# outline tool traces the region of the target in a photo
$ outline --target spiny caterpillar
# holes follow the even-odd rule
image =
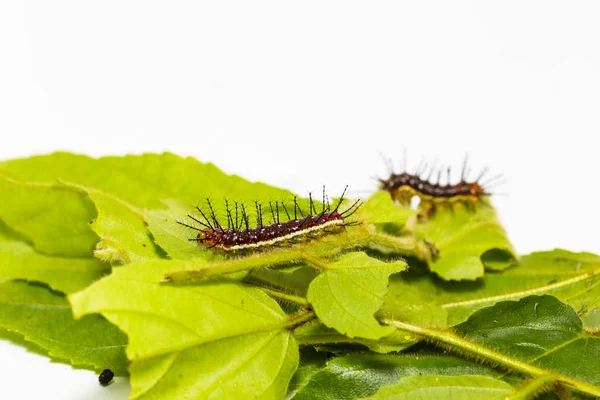
[[[451,176],[451,167],[447,168],[446,184],[441,184],[443,169],[437,169],[437,180],[435,184],[431,179],[436,170],[434,162],[426,179],[422,177],[428,170],[426,163],[421,162],[414,174],[409,173],[405,166],[403,172],[396,174],[390,167],[390,175],[388,179],[379,179],[380,189],[389,192],[394,200],[405,206],[409,206],[413,197],[416,196],[420,199],[421,217],[428,217],[436,208],[461,203],[468,207],[474,207],[481,202],[483,198],[491,194],[486,187],[500,175],[493,177],[482,184],[482,179],[487,172],[487,167],[482,171],[476,180],[469,182],[467,176],[469,172],[467,165],[467,158],[465,158],[459,182],[455,184],[450,184]],[[392,163],[388,163],[389,168]]]
[[[188,214],[187,217],[200,226],[195,226],[182,222],[177,223],[198,232],[197,236],[188,240],[197,242],[201,247],[223,251],[227,254],[236,254],[240,252],[255,251],[261,251],[278,246],[289,246],[307,240],[312,240],[325,235],[343,232],[347,226],[358,225],[357,221],[347,222],[346,219],[356,212],[361,205],[359,199],[344,211],[339,211],[346,192],[347,185],[335,208],[331,210],[325,195],[325,188],[323,188],[323,202],[322,211],[317,213],[311,194],[309,194],[310,202],[308,215],[304,215],[295,196],[293,207],[293,218],[284,202],[268,202],[272,218],[272,224],[264,224],[262,204],[255,202],[256,216],[256,226],[251,228],[246,207],[243,203],[234,202],[234,208],[230,208],[227,199],[225,203],[227,223],[225,228],[218,220],[210,200],[207,199],[208,212],[196,206],[201,218]],[[280,203],[287,219],[286,221],[280,221]]]

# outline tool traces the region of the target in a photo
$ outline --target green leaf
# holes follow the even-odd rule
[[[98,244],[94,253],[96,257],[106,261],[126,264],[137,261],[149,260],[164,257],[164,251],[156,246],[148,229],[145,224],[142,211],[127,203],[117,198],[97,190],[81,187],[86,190],[93,201],[98,211],[98,216],[92,225],[93,230],[100,236],[101,240]]]
[[[454,377],[446,376],[412,376],[403,378],[393,386],[385,387],[380,390],[376,395],[369,397],[369,399],[423,399],[449,399],[482,400],[493,399],[504,400],[512,391],[512,387],[505,382],[486,376],[458,376]]]
[[[329,349],[334,345],[340,345],[343,352],[347,348],[363,350],[364,352],[367,348],[377,353],[388,353],[394,351],[401,351],[414,344],[415,337],[399,331],[395,331],[377,340],[368,339],[357,337],[351,338],[338,332],[338,331],[332,328],[328,328],[319,321],[313,321],[312,323],[306,324],[295,329],[294,333],[299,343],[305,345],[314,345],[323,348]]]
[[[164,272],[174,268],[183,270],[198,268],[198,261],[160,260],[134,263],[126,268],[121,268],[82,291],[69,296],[76,317],[92,313],[101,313],[129,334],[129,345],[127,352],[130,359],[147,358],[175,351],[220,338],[276,329],[285,324],[286,316],[275,301],[257,289],[245,288],[233,282],[221,281],[205,285],[178,287],[159,283]],[[237,321],[233,325],[229,321]]]
[[[258,269],[251,272],[245,279],[246,282],[256,283],[260,285],[265,285],[281,289],[285,292],[295,294],[306,298],[309,286],[312,281],[318,274],[315,268],[307,266],[294,266],[289,268],[276,270],[274,269]]]
[[[383,386],[395,384],[403,377],[425,375],[447,375],[455,377],[459,375],[500,375],[490,367],[479,364],[475,362],[448,355],[439,355],[421,354],[406,356],[396,355],[353,354],[348,356],[336,358],[328,362],[326,367],[318,370],[313,370],[307,384],[297,390],[293,395],[293,400],[324,399],[344,399],[348,400],[362,398],[373,395]]]
[[[127,333],[129,340],[127,355],[134,363],[132,369],[132,392],[136,397],[157,398],[179,398],[181,394],[205,393],[200,396],[253,396],[267,398],[281,398],[297,364],[297,347],[286,328],[295,324],[281,309],[277,303],[261,291],[224,280],[196,286],[177,287],[158,283],[165,272],[174,269],[195,269],[201,260],[164,260],[134,263],[95,283],[83,291],[69,296],[76,317],[91,313],[101,313]],[[189,365],[199,358],[201,375],[189,374]],[[179,387],[162,383],[177,381]],[[264,362],[253,362],[255,356]],[[257,382],[251,382],[255,373]],[[212,381],[222,375],[222,380]],[[230,349],[230,353],[224,354],[225,349]]]
[[[197,247],[197,242],[191,241],[198,233],[178,224],[177,221],[185,221],[185,216],[191,212],[190,208],[178,201],[174,200],[165,200],[164,203],[168,206],[168,210],[147,210],[145,213],[145,219],[156,243],[173,259],[184,259],[201,258],[207,260],[220,259],[214,255],[212,251]]]
[[[508,300],[516,300],[534,294],[551,294],[573,307],[581,318],[589,315],[600,306],[600,257],[589,253],[573,253],[563,250],[543,251],[520,257],[519,265],[499,273],[488,274],[479,282],[444,282],[422,273],[418,268],[412,268],[406,273],[393,276],[390,280],[390,293],[402,293],[408,285],[416,290],[430,302],[440,305],[448,312],[448,325],[455,325],[464,321],[476,310],[493,305],[499,301]],[[584,319],[588,328],[600,328],[600,321]]]
[[[102,276],[110,273],[110,265],[101,262],[92,258],[76,258],[52,257],[35,252],[31,247],[22,242],[11,240],[3,240],[0,236],[0,282],[16,279],[22,279],[47,283],[53,289],[66,293],[73,292],[84,288]]]
[[[379,313],[381,315],[391,316],[395,319],[416,325],[423,326],[434,326],[443,327],[447,326],[447,311],[441,306],[431,301],[427,294],[423,294],[418,288],[403,280],[390,278],[388,294],[385,297],[384,303]]]
[[[0,177],[0,218],[13,230],[30,242],[36,251],[50,255],[69,257],[87,257],[92,256],[94,248],[99,239],[89,225],[98,216],[94,205],[84,191],[58,183],[49,185],[26,183],[21,183]]]
[[[389,327],[382,327],[374,317],[375,312],[382,306],[384,297],[387,292],[389,275],[404,270],[407,265],[403,262],[386,263],[370,257],[359,251],[341,257],[313,280],[309,287],[307,298],[319,318],[326,326],[330,327],[351,338],[356,337],[371,339],[378,339],[393,332]]]
[[[591,395],[600,396],[600,386],[596,385],[600,377],[598,370],[600,365],[595,361],[600,353],[600,339],[583,332],[581,321],[572,309],[551,296],[531,296],[516,302],[503,302],[477,312],[467,322],[456,327],[458,333],[446,329],[422,327],[383,317],[382,322],[405,332],[418,335],[435,346],[519,373],[536,378],[528,383],[530,392],[535,391],[549,382],[542,378],[550,375],[560,384],[572,389]],[[595,364],[588,371],[578,367],[582,365]]]
[[[573,309],[552,296],[530,296],[518,301],[504,301],[476,312],[465,322],[455,327],[468,340],[495,349],[499,349],[506,354],[561,375],[586,382],[596,386],[600,386],[600,338],[588,334],[583,330],[582,323]],[[582,364],[586,368],[579,368]]]
[[[93,258],[54,257],[38,253],[29,245],[19,239],[19,235],[7,227],[4,223],[0,220],[0,282],[9,281],[15,279],[21,279],[46,283],[53,289],[66,293],[73,292],[84,288],[102,276],[110,273],[110,265],[101,262]]]
[[[186,220],[186,214],[193,212],[194,205],[203,203],[206,198],[212,197],[218,217],[224,217],[224,206],[222,199],[247,201],[256,199],[265,201],[272,200],[291,200],[293,196],[291,192],[261,183],[252,183],[234,175],[227,175],[211,164],[204,164],[192,158],[183,158],[169,153],[119,157],[103,157],[98,159],[66,153],[56,153],[48,155],[39,156],[0,163],[0,173],[21,181],[54,182],[59,179],[86,190],[90,195],[98,210],[98,217],[91,227],[103,238],[94,254],[101,259],[115,263],[126,263],[164,257],[163,251],[152,243],[152,235],[169,256],[176,259],[211,258],[211,252],[199,249],[189,239],[193,234],[175,222]],[[306,201],[301,199],[304,210],[308,209]],[[253,220],[253,211],[251,207],[247,212]],[[149,227],[144,226],[143,216],[147,220]]]
[[[380,191],[372,195],[368,200],[363,203],[357,212],[357,216],[362,219],[374,224],[393,224],[404,225],[409,217],[416,215],[418,211],[403,207],[400,207],[394,203],[388,192]]]
[[[208,197],[215,199],[227,198],[232,199],[292,199],[291,192],[261,183],[252,183],[238,176],[225,174],[212,164],[200,162],[191,157],[185,158],[169,153],[103,157],[96,159],[85,156],[62,152],[8,161],[0,163],[0,173],[22,181],[53,182],[57,179],[95,189],[114,196],[140,209],[164,209],[163,199],[175,199],[189,204],[191,212],[194,205]]]
[[[516,256],[503,228],[497,219],[493,208],[489,205],[480,205],[475,212],[459,204],[450,209],[438,209],[428,221],[416,225],[416,235],[436,244],[439,251],[439,257],[429,265],[430,269],[445,280],[474,280],[484,276],[484,267],[495,270],[505,269],[516,260]]]
[[[300,360],[299,365],[290,382],[286,399],[290,399],[299,391],[311,382],[311,378],[319,371],[326,366],[326,362],[329,356],[327,352],[316,351],[315,348],[311,346],[305,346],[300,349]]]
[[[182,351],[134,362],[131,367],[132,399],[176,399],[187,398],[244,399],[248,398],[272,399],[276,400],[281,399],[298,364],[298,350],[293,337],[288,331],[271,331],[245,335],[211,342]]]
[[[69,303],[63,296],[44,287],[20,281],[0,283],[0,328],[23,335],[24,339],[46,349],[49,355],[69,362],[74,365],[99,370],[109,368],[119,375],[127,375],[127,361],[125,354],[127,338],[120,330],[98,315],[88,316],[74,321]]]

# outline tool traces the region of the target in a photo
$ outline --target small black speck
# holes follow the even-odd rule
[[[143,247],[146,247],[146,244],[142,244]]]
[[[99,383],[103,386],[107,386],[112,380],[114,376],[114,373],[109,369],[104,369],[100,374],[98,378],[99,379]]]
[[[94,220],[92,220],[88,223],[90,224],[93,224]]]

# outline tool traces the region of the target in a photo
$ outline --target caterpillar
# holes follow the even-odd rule
[[[359,225],[357,221],[346,220],[357,211],[361,204],[359,199],[343,211],[339,211],[347,189],[347,185],[335,208],[331,210],[323,189],[323,204],[321,212],[317,212],[311,194],[309,194],[309,212],[305,215],[299,205],[296,196],[293,201],[293,218],[284,202],[269,202],[272,219],[272,224],[264,224],[262,203],[255,202],[256,218],[256,226],[250,227],[248,211],[243,203],[234,202],[234,206],[230,209],[229,202],[225,199],[226,219],[226,227],[217,218],[210,199],[206,199],[208,210],[196,207],[200,217],[189,214],[186,216],[198,226],[178,221],[179,224],[198,232],[196,236],[188,240],[197,242],[199,246],[231,254],[250,251],[262,251],[279,246],[289,246],[307,240],[312,240],[325,235],[342,233],[349,226]],[[280,203],[287,220],[281,222]]]
[[[429,216],[436,208],[461,203],[468,207],[473,208],[491,194],[487,188],[490,183],[499,177],[499,175],[488,180],[482,184],[482,179],[489,170],[485,167],[475,181],[468,181],[467,159],[465,157],[459,183],[451,184],[451,168],[448,166],[446,184],[440,184],[444,169],[437,170],[437,181],[433,182],[431,178],[435,171],[435,164],[430,168],[427,178],[422,177],[427,171],[427,164],[421,163],[414,174],[409,173],[405,168],[403,172],[395,174],[390,167],[390,176],[386,179],[379,179],[380,189],[389,192],[393,200],[405,206],[410,206],[412,198],[416,196],[420,199],[421,219]]]

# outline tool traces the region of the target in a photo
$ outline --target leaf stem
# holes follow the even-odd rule
[[[416,326],[389,318],[385,318],[380,321],[385,324],[393,326],[403,331],[407,331],[420,336],[430,341],[437,346],[454,351],[458,349],[464,352],[469,353],[476,358],[484,361],[497,364],[509,369],[523,373],[535,377],[539,377],[548,375],[552,375],[560,382],[574,389],[591,394],[596,396],[600,396],[600,388],[581,381],[564,376],[555,374],[551,371],[547,370],[531,365],[478,344],[469,341],[448,330],[440,330]]]
[[[437,250],[430,244],[412,237],[396,237],[377,232],[369,228],[364,228],[351,234],[335,238],[326,238],[320,243],[300,247],[295,249],[285,250],[278,250],[268,253],[230,260],[215,264],[195,270],[187,270],[167,272],[162,279],[162,283],[187,284],[204,280],[210,277],[263,268],[270,268],[287,265],[308,264],[320,270],[328,269],[329,263],[325,257],[333,257],[344,251],[367,248],[391,253],[414,256],[420,259],[428,261],[433,259],[437,254]]]
[[[442,305],[443,308],[448,308],[472,306],[477,305],[494,304],[500,301],[516,299],[541,293],[546,293],[553,290],[557,290],[569,285],[571,285],[586,280],[591,279],[595,276],[600,274],[600,269],[595,269],[559,282],[547,285],[516,292],[488,297],[484,297],[468,300],[460,301],[452,303],[447,303]]]
[[[515,389],[515,390],[506,400],[525,400],[534,398],[534,396],[538,394],[544,390],[556,384],[558,380],[557,376],[553,374],[549,374],[540,376],[528,381],[523,385]]]
[[[300,325],[313,320],[317,318],[316,314],[311,310],[305,310],[290,316],[289,320],[283,326],[293,329]]]
[[[309,306],[309,302],[303,297],[287,293],[269,288],[260,286],[260,290],[261,290],[272,297],[285,301],[299,305],[305,307]]]
[[[347,246],[366,248],[398,254],[413,256],[421,260],[428,262],[434,260],[439,251],[431,244],[416,238],[412,236],[400,237],[393,236],[382,233],[370,231],[372,232],[366,232],[351,241]]]
[[[194,270],[187,270],[167,272],[161,281],[178,284],[182,284],[191,283],[204,280],[209,277],[262,268],[271,267],[275,267],[281,265],[288,265],[299,264],[303,262],[303,254],[299,251],[275,251],[270,253],[235,259],[213,264],[207,267]]]

